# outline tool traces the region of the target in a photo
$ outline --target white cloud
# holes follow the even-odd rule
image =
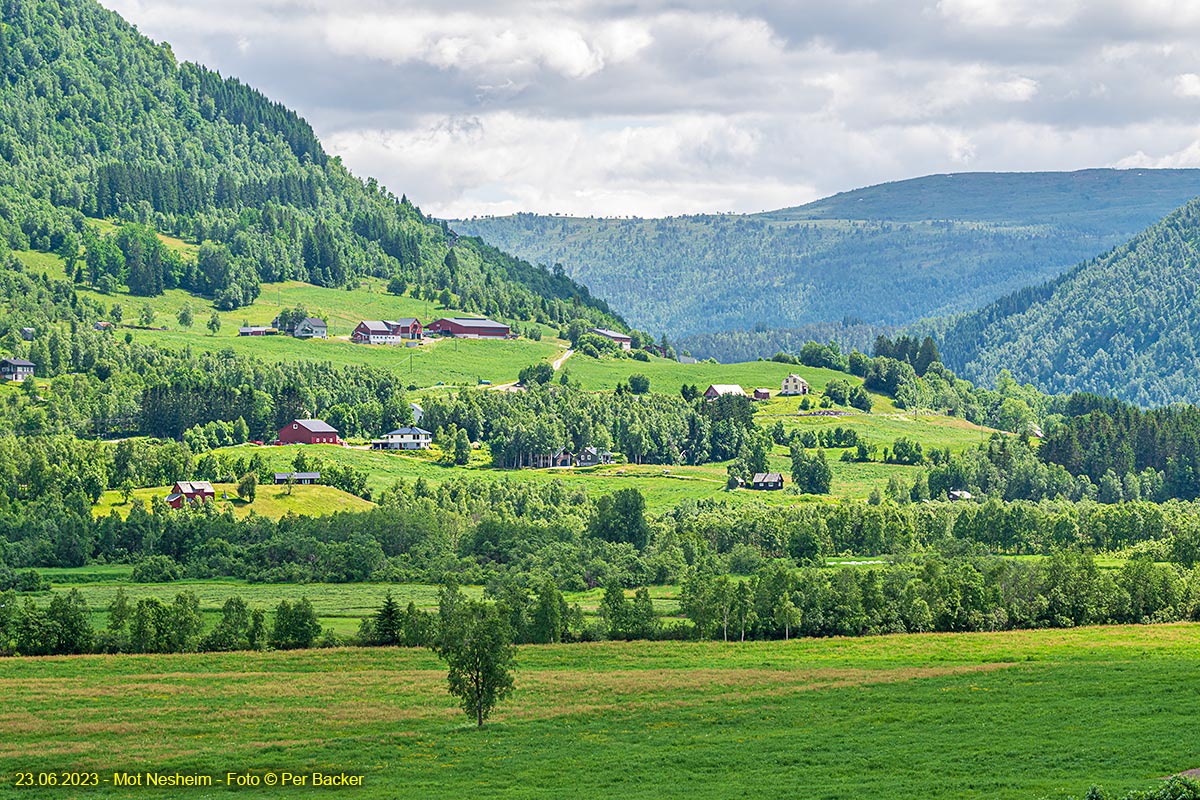
[[[1174,92],[1177,97],[1190,98],[1200,97],[1200,76],[1195,73],[1185,73],[1177,76],[1174,83]]]
[[[176,54],[241,78],[308,117],[329,148],[361,175],[372,175],[437,215],[464,215],[521,210],[620,215],[763,210],[877,182],[955,170],[1017,170],[1200,165],[1200,136],[1191,99],[1200,95],[1200,3],[1184,0],[843,0],[836,4],[771,0],[664,0],[436,0],[104,0],[156,39],[172,41]]]
[[[1080,10],[1078,0],[939,0],[937,7],[941,15],[954,22],[968,27],[989,28],[1053,28],[1065,26]]]
[[[580,79],[594,74],[609,64],[626,61],[651,44],[652,37],[645,27],[623,19],[588,27],[564,18],[554,19],[540,16],[496,17],[462,13],[371,14],[355,16],[338,13],[325,19],[324,36],[334,51],[347,56],[364,56],[402,65],[411,62],[423,62],[438,68],[490,74],[510,71],[523,74],[543,67],[569,78]]]

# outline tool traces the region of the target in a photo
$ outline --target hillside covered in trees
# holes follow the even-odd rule
[[[325,286],[344,286],[367,274],[399,281],[416,292],[452,291],[460,308],[512,319],[566,320],[585,315],[620,326],[588,292],[559,271],[541,270],[472,239],[462,239],[371,179],[359,180],[326,153],[305,120],[250,87],[195,64],[177,62],[168,44],[154,44],[121,18],[91,0],[5,0],[0,28],[0,80],[5,100],[0,106],[0,248],[56,251],[74,268],[76,281],[151,297],[176,286],[211,297],[220,308],[230,309],[252,302],[262,283],[293,279]],[[138,223],[201,245],[194,260],[169,257],[147,237],[101,237],[89,217]]]
[[[1195,268],[1200,257],[1200,202],[1192,201],[1106,256],[1085,262],[1057,280],[1018,291],[978,311],[953,321],[938,336],[946,365],[972,381],[989,383],[1006,369],[1020,382],[1033,382],[1044,391],[1109,394],[1145,407],[1200,399],[1195,379],[1200,338],[1200,276]]]
[[[1056,277],[1075,264],[1118,245],[1200,193],[1200,170],[1090,170],[1076,173],[980,174],[938,175],[855,190],[801,207],[753,215],[712,215],[649,219],[591,219],[531,215],[453,221],[454,229],[479,236],[534,263],[559,264],[639,327],[685,335],[718,331],[793,328],[842,320],[900,326],[925,317],[973,310],[1009,292]],[[746,342],[715,339],[694,343],[697,354],[722,359],[769,355],[786,342],[775,336],[763,352],[745,353]]]

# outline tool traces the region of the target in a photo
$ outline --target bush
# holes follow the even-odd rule
[[[179,580],[182,576],[182,569],[173,559],[165,555],[153,555],[145,558],[133,567],[131,579],[137,583],[163,583]]]
[[[49,591],[51,587],[51,583],[40,575],[37,571],[30,569],[15,576],[12,587],[19,592],[40,592]]]
[[[628,380],[630,389],[633,393],[638,395],[645,394],[650,390],[650,379],[646,376],[640,373],[636,373],[629,376]]]

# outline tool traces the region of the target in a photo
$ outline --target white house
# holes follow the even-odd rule
[[[361,321],[352,333],[351,340],[356,343],[365,344],[399,344],[407,340],[412,340],[416,341],[422,339],[422,327],[420,321],[414,318],[405,318],[398,320],[369,320]]]
[[[803,378],[793,373],[782,380],[781,395],[785,396],[806,395],[810,392],[809,384]]]
[[[433,433],[415,426],[407,426],[387,433],[382,438],[372,441],[372,449],[385,450],[407,450],[426,449],[431,445]]]
[[[627,351],[631,350],[632,341],[631,337],[622,333],[608,329],[602,328],[591,328],[590,333],[612,340],[620,346],[622,350]]]

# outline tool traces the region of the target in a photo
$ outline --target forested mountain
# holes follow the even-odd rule
[[[453,221],[456,231],[474,234],[536,263],[560,264],[640,328],[683,335],[718,331],[795,328],[847,318],[871,324],[907,324],[924,317],[972,310],[1008,292],[1055,277],[1079,262],[1120,244],[1200,192],[1200,170],[1091,170],[1073,173],[983,174],[939,175],[860,189],[796,208],[748,216],[722,215],[643,219],[590,219],[530,215]],[[725,359],[746,354],[744,341],[722,342],[718,336],[703,354]]]
[[[154,295],[175,285],[210,296],[222,308],[235,308],[257,297],[260,282],[296,279],[329,286],[344,286],[363,274],[400,279],[416,290],[454,292],[457,307],[510,318],[563,320],[587,314],[604,321],[608,307],[561,273],[536,268],[470,239],[461,239],[370,179],[362,182],[322,149],[308,122],[244,84],[191,63],[178,63],[168,45],[153,43],[116,15],[91,0],[3,0],[0,51],[0,247],[53,250],[74,264],[83,246],[89,255],[75,277],[99,285],[127,285],[135,294]],[[164,258],[155,248],[98,240],[86,217],[106,217],[141,223],[195,242],[208,242],[195,262]]]
[[[977,382],[990,382],[1006,369],[1019,381],[1031,381],[1044,391],[1082,391],[1110,394],[1146,407],[1178,401],[1200,402],[1200,387],[1196,380],[1200,354],[1200,202],[1190,202],[1112,252],[1082,264],[1062,277],[1037,287],[1024,289],[952,322],[938,334],[944,361],[956,372]]]

